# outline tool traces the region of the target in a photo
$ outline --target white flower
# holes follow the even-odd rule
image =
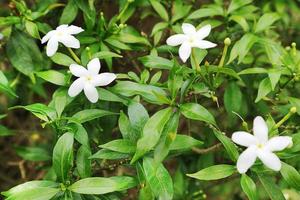
[[[64,24],[57,27],[56,30],[53,30],[47,33],[41,40],[42,44],[48,41],[47,46],[46,52],[49,57],[53,56],[56,52],[58,48],[58,44],[59,42],[63,44],[67,47],[72,48],[80,48],[80,44],[79,40],[74,37],[73,35],[85,31],[81,28],[73,25],[69,26]]]
[[[4,34],[0,33],[0,40],[2,40],[4,36],[2,35]]]
[[[273,137],[268,140],[268,129],[267,125],[262,117],[258,116],[254,119],[253,126],[253,131],[254,135],[247,132],[242,131],[234,132],[232,136],[232,140],[237,144],[248,148],[243,152],[240,155],[237,162],[237,168],[240,173],[246,173],[249,168],[255,163],[257,157],[269,168],[275,171],[279,171],[281,168],[281,164],[280,160],[277,155],[272,152],[276,151],[280,151],[291,145],[292,145],[292,138],[288,136],[277,136]]]
[[[181,45],[179,49],[179,55],[182,61],[186,62],[189,57],[191,53],[191,49],[194,47],[198,48],[203,49],[211,48],[216,46],[217,45],[213,43],[202,39],[208,36],[211,30],[211,25],[206,25],[198,30],[197,32],[196,28],[192,25],[187,23],[183,23],[182,25],[182,29],[184,34],[177,34],[169,37],[166,41],[168,45],[172,46],[176,46]]]
[[[71,64],[70,66],[70,70],[73,75],[77,77],[78,77],[71,85],[68,91],[69,96],[73,97],[77,96],[83,89],[86,96],[90,102],[94,103],[98,101],[99,95],[98,97],[98,92],[96,88],[98,86],[105,86],[109,84],[116,79],[116,75],[113,73],[103,73],[99,74],[100,68],[101,68],[99,59],[97,58],[93,58],[87,65],[87,69],[77,64]]]

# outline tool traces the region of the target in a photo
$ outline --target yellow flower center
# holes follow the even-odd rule
[[[259,143],[258,145],[257,143],[257,148],[261,149],[265,146],[263,144]]]
[[[90,76],[86,76],[86,80],[89,81],[93,80],[92,79],[92,77]]]

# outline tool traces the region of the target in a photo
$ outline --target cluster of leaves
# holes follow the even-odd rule
[[[297,33],[300,8],[295,0],[260,1],[255,3],[251,0],[215,0],[204,4],[200,1],[136,0],[119,0],[114,2],[89,0],[44,0],[29,2],[12,0],[0,19],[0,29],[5,38],[0,41],[6,56],[0,56],[2,64],[0,74],[0,90],[6,98],[8,107],[2,106],[0,118],[6,118],[6,112],[12,112],[16,109],[25,109],[41,120],[42,132],[48,130],[51,134],[45,143],[37,141],[34,146],[18,146],[15,150],[20,157],[29,162],[41,162],[46,173],[42,180],[28,181],[2,193],[8,200],[89,199],[121,199],[125,197],[135,199],[203,199],[217,197],[227,199],[241,198],[282,200],[286,198],[299,199],[300,181],[299,166],[300,137],[299,116],[286,115],[292,107],[296,107],[300,115],[299,81],[300,71],[300,53],[296,48],[296,41],[290,41]],[[107,88],[98,88],[100,101],[92,105],[82,94],[75,98],[69,97],[67,91],[72,79],[67,67],[77,62],[64,48],[49,59],[40,43],[40,37],[61,24],[73,24],[81,26],[85,31],[77,35],[82,47],[74,52],[80,57],[79,63],[84,66],[93,58],[99,58],[108,70],[118,74],[116,84]],[[293,139],[294,146],[278,154],[283,163],[280,173],[271,172],[258,161],[247,174],[237,174],[236,163],[240,150],[230,139],[231,132],[242,129],[248,130],[248,123],[257,115],[265,116],[270,130],[269,135],[290,135]],[[211,40],[219,46],[208,51],[195,48],[191,63],[181,63],[177,56],[177,48],[165,45],[165,39],[172,33],[180,33],[182,22],[188,22],[201,27],[210,23],[213,28]],[[0,124],[0,135],[5,136],[14,134],[9,128]],[[231,44],[222,44],[226,37],[231,38]],[[274,125],[283,118],[286,124]],[[52,87],[56,90],[51,97]]]

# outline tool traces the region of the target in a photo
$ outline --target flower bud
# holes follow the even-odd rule
[[[292,113],[296,113],[297,112],[297,108],[294,106],[290,108],[290,112]]]
[[[231,39],[227,37],[226,39],[225,37],[224,43],[227,47],[228,46],[231,44]]]

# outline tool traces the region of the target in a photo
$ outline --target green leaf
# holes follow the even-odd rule
[[[60,18],[59,24],[68,24],[72,23],[75,19],[77,15],[78,11],[78,8],[74,0],[69,0],[68,3],[64,9]]]
[[[21,22],[21,18],[16,16],[9,16],[5,17],[0,17],[0,26],[7,26],[20,23]]]
[[[25,75],[31,77],[34,72],[39,71],[41,70],[39,69],[45,68],[49,65],[48,61],[42,55],[37,45],[34,40],[23,33],[13,29],[11,36],[6,46],[6,52],[9,59],[14,68],[16,69]]]
[[[272,88],[271,83],[269,78],[266,78],[262,80],[259,85],[258,92],[257,96],[255,100],[255,103],[259,102],[259,101],[272,91]]]
[[[72,102],[73,98],[68,95],[68,90],[65,88],[60,88],[54,92],[52,97],[52,101],[50,102],[48,106],[54,108],[56,110],[57,116],[58,117],[60,117],[64,110],[67,105]]]
[[[190,149],[195,146],[199,146],[203,145],[203,142],[199,140],[197,140],[192,137],[187,135],[183,135],[177,134],[175,139],[172,143],[170,147],[170,150],[175,150],[173,151],[182,150],[186,150]]]
[[[15,133],[4,126],[2,125],[0,125],[0,136],[10,136],[15,134]]]
[[[42,148],[38,147],[20,147],[20,146],[15,148],[17,154],[25,160],[34,161],[46,161],[51,159],[51,156],[48,151]]]
[[[241,63],[249,51],[258,40],[257,36],[253,35],[255,34],[247,33],[241,39],[235,43],[230,53],[229,61],[226,63],[228,64],[232,62],[232,61],[238,57],[239,57],[238,62],[239,63]]]
[[[117,113],[114,113],[109,111],[98,109],[87,109],[78,112],[72,116],[72,119],[76,120],[76,122],[81,123],[85,123],[85,122],[105,116],[112,115],[117,115]]]
[[[239,75],[250,74],[259,74],[268,73],[268,70],[264,68],[257,68],[259,67],[255,68],[255,67],[253,68],[249,68],[245,69],[238,73]]]
[[[113,92],[123,95],[128,97],[136,95],[140,95],[144,97],[147,102],[148,100],[148,102],[160,105],[166,103],[165,101],[162,101],[160,97],[166,97],[167,95],[165,91],[159,87],[154,86],[145,84],[141,84],[129,81],[118,81],[117,83],[112,89]]]
[[[250,177],[245,174],[242,174],[240,183],[243,190],[249,199],[250,200],[257,200],[258,198],[257,194],[257,190],[256,186],[254,182]]]
[[[166,108],[162,110],[161,110],[156,113],[148,120],[143,129],[142,137],[138,140],[137,145],[137,149],[135,154],[131,161],[131,163],[133,163],[146,153],[152,149],[157,143],[159,140],[161,136],[161,134],[165,125],[171,116],[172,110],[171,108]]]
[[[129,140],[123,139],[116,139],[118,140],[114,140],[107,143],[99,146],[100,147],[104,149],[109,149],[109,150],[118,152],[123,153],[135,153],[136,149],[136,144],[133,142]]]
[[[210,5],[205,8],[201,8],[191,13],[187,18],[188,19],[197,19],[205,17],[222,16],[224,12],[222,7],[218,5]]]
[[[52,108],[40,103],[36,103],[34,104],[33,104],[25,106],[15,106],[8,109],[12,109],[21,108],[25,109],[29,111],[37,117],[40,118],[40,119],[48,122],[50,117],[54,115],[55,115],[55,110]]]
[[[39,200],[48,200],[52,198],[54,196],[60,191],[59,184],[55,182],[49,181],[30,181],[16,186],[5,192],[0,193],[8,198],[5,199],[10,200],[18,200],[22,199]]]
[[[230,16],[229,20],[235,21],[237,23],[242,27],[245,32],[248,32],[249,30],[249,26],[247,20],[246,21],[245,17],[238,15],[234,15]]]
[[[229,138],[224,134],[220,132],[215,130],[214,133],[215,135],[218,139],[223,145],[231,160],[236,161],[239,155],[238,151],[236,147],[233,142],[232,142],[230,138]]]
[[[262,174],[258,174],[259,179],[262,184],[264,188],[271,200],[285,200],[284,194],[283,196],[281,189],[272,181],[272,180],[270,176]]]
[[[199,104],[195,103],[185,103],[180,106],[180,110],[183,115],[187,118],[195,120],[203,121],[212,125],[217,126],[214,118],[212,114],[205,108]]]
[[[100,51],[102,52],[98,52],[94,54],[93,54],[92,58],[96,58],[103,59],[115,57],[122,58],[122,56],[113,52],[107,51]]]
[[[255,33],[258,33],[265,30],[270,27],[273,23],[279,19],[280,19],[280,16],[276,13],[265,13],[258,21],[255,28]]]
[[[65,74],[62,73],[54,70],[48,70],[46,71],[36,72],[36,75],[41,78],[47,81],[57,85],[64,86],[68,83],[66,83],[66,78]]]
[[[168,23],[166,22],[160,22],[156,24],[155,24],[152,30],[151,34],[152,38],[156,33],[165,29],[168,27]]]
[[[34,22],[26,20],[25,23],[25,27],[27,32],[33,37],[37,39],[40,39],[39,31],[37,26]]]
[[[101,88],[97,88],[97,89],[99,93],[99,99],[101,100],[113,102],[120,102],[124,104],[125,105],[127,105],[127,100],[124,99],[110,91],[106,89]]]
[[[169,17],[167,12],[166,10],[160,2],[159,0],[149,0],[152,6],[157,13],[163,20],[168,21],[169,21]]]
[[[159,199],[167,200],[171,200],[173,196],[173,186],[172,179],[169,173],[162,164],[157,165],[156,167],[154,160],[150,158],[144,158],[143,163],[143,167],[146,180],[155,196]]]
[[[73,134],[69,133],[66,133],[60,137],[57,142],[53,150],[53,166],[59,181],[66,182],[68,179],[69,170],[72,168],[73,164],[73,145],[74,139]]]
[[[239,87],[236,83],[237,82],[230,82],[226,88],[225,90],[224,97],[224,105],[226,110],[229,115],[230,115],[234,114],[232,113],[233,111],[238,113],[239,112],[242,105],[242,93]]]
[[[146,56],[138,58],[143,64],[146,67],[151,68],[162,69],[166,69],[171,70],[174,64],[173,62],[167,59],[157,56],[151,55],[147,55],[149,56]]]
[[[230,13],[231,13],[236,10],[252,2],[254,0],[232,0],[228,8],[227,12]]]
[[[90,162],[89,158],[91,155],[91,151],[85,146],[83,145],[78,149],[77,154],[76,161],[76,165],[78,173],[81,178],[86,178],[91,176],[91,160]]]
[[[131,156],[128,154],[126,154],[113,151],[106,149],[102,149],[96,152],[96,153],[89,157],[89,159],[98,159],[109,160],[113,160],[129,158]]]
[[[300,175],[298,171],[292,166],[287,164],[287,163],[282,162],[282,167],[280,171],[281,174],[284,179],[289,185],[290,186],[296,189],[296,190],[300,190]]]
[[[116,177],[112,177],[108,178],[98,177],[88,178],[82,179],[69,186],[68,189],[73,192],[83,194],[103,194],[110,193],[116,191],[120,191],[128,189],[133,187],[137,184],[135,179],[131,177],[125,176],[120,176]]]
[[[180,113],[178,112],[174,112],[176,113],[173,113],[169,120],[166,124],[162,134],[162,136],[154,152],[154,159],[157,163],[161,162],[168,156],[170,149],[170,147],[175,139],[177,134],[178,125],[179,123]]]
[[[13,90],[9,85],[9,83],[6,77],[2,71],[0,71],[0,91],[2,91],[14,97],[17,97],[16,93]]]
[[[58,53],[56,53],[51,57],[50,57],[53,62],[60,65],[69,67],[72,64],[76,64],[76,63],[73,59],[66,55],[62,53],[56,52]]]
[[[236,170],[236,167],[232,165],[227,165],[223,164],[221,165],[215,165],[201,170],[195,173],[191,174],[187,174],[187,176],[198,179],[199,180],[216,180],[220,179],[225,178],[232,175]]]
[[[143,105],[137,102],[133,101],[132,100],[129,104],[128,109],[128,113],[130,124],[130,139],[134,140],[135,141],[139,138],[144,127],[149,118],[148,112],[147,111]]]

